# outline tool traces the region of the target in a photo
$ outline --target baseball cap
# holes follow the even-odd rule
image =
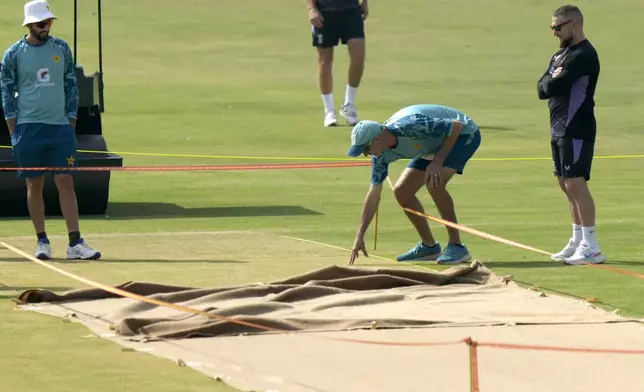
[[[362,154],[367,146],[382,132],[382,126],[377,122],[368,120],[364,120],[357,123],[353,128],[351,134],[351,146],[347,154],[352,157],[356,157]]]
[[[35,0],[29,2],[25,4],[24,9],[24,14],[25,18],[23,23],[23,27],[29,24],[36,23],[49,19],[56,19],[56,17],[51,13],[49,5],[46,0]]]

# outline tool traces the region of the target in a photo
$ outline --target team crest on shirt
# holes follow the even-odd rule
[[[75,162],[75,158],[72,156],[71,156],[66,159],[67,161],[68,166],[72,167],[73,166]]]
[[[56,64],[57,63],[60,61],[60,57],[56,55],[54,57],[53,55],[53,60]]]

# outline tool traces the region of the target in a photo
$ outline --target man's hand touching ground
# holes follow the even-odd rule
[[[367,253],[365,244],[364,239],[362,236],[357,236],[354,242],[351,253],[349,263],[349,265],[353,265],[355,260],[359,257],[359,254],[361,250],[365,257],[369,257],[368,253]]]

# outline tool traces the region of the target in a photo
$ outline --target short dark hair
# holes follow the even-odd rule
[[[567,19],[574,19],[579,20],[583,25],[583,14],[577,6],[571,5],[563,5],[555,10],[552,15],[556,17],[558,16],[562,16]]]

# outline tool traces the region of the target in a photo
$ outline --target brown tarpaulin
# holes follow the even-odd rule
[[[588,306],[583,302],[524,289],[495,275],[481,264],[475,261],[468,267],[454,267],[442,272],[378,268],[331,266],[279,281],[220,288],[182,287],[132,282],[117,286],[124,290],[171,303],[274,328],[291,333],[269,332],[223,320],[212,319],[113,295],[100,289],[80,289],[58,295],[49,291],[31,290],[20,295],[26,309],[59,316],[71,315],[101,336],[165,358],[177,359],[206,374],[220,377],[238,388],[281,391],[427,391],[428,374],[432,374],[437,390],[468,391],[467,346],[425,347],[389,347],[315,339],[319,336],[405,342],[412,340],[435,341],[460,339],[482,333],[494,341],[515,340],[538,344],[561,335],[574,336],[556,344],[589,343],[588,333],[604,334],[608,330],[622,330],[621,334],[612,338],[613,344],[644,347],[642,327],[631,320]],[[513,375],[524,384],[521,390],[573,390],[557,388],[566,380],[560,379],[549,387],[525,380],[532,369],[526,368],[523,376]],[[520,390],[514,388],[498,389],[499,374],[486,378],[487,367],[483,361],[481,379],[488,388],[480,391]],[[494,364],[499,354],[486,349],[480,360]],[[575,356],[565,359],[587,367],[593,365]],[[526,355],[517,351],[503,356],[511,361]],[[644,356],[630,356],[637,366],[644,365]],[[379,362],[388,362],[389,378]],[[380,372],[366,378],[369,367]],[[602,383],[591,383],[584,391],[588,390]],[[428,361],[419,370],[417,361]],[[550,324],[545,329],[537,324]],[[455,382],[450,374],[460,377]]]

